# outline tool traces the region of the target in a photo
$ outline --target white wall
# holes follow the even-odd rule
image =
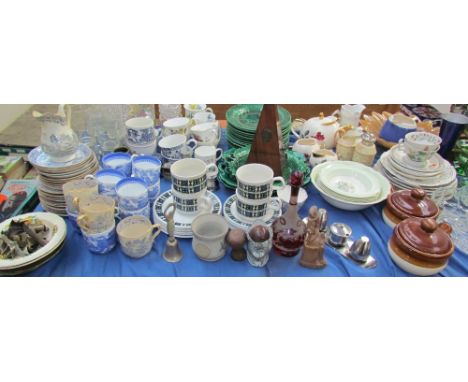
[[[0,131],[7,127],[19,117],[33,105],[19,104],[0,104]]]

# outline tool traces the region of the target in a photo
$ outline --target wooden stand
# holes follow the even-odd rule
[[[278,122],[277,111],[277,105],[264,104],[254,138],[251,148],[247,163],[258,163],[266,165],[272,168],[274,172],[274,176],[283,176],[283,169],[285,165],[285,148],[283,143],[281,129]]]

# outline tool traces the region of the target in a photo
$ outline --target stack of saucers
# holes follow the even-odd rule
[[[172,189],[161,194],[156,200],[153,206],[153,214],[154,224],[161,224],[161,229],[164,233],[168,234],[167,225],[168,222],[165,212],[170,204],[174,202],[172,194]],[[200,214],[182,214],[177,209],[174,213],[175,232],[175,236],[179,238],[192,238],[193,235],[191,227],[193,220]],[[213,193],[209,191],[206,191],[206,196],[211,200],[212,208],[211,213],[216,214],[221,214],[221,209],[222,205],[220,199]]]
[[[375,169],[384,175],[392,184],[396,190],[405,189],[422,188],[429,197],[435,198],[442,202],[449,199],[455,194],[457,187],[456,171],[452,165],[438,154],[434,154],[431,158],[424,162],[420,163],[410,160],[402,146],[398,145],[382,155],[375,167]]]
[[[387,179],[379,173],[371,168],[356,162],[346,161],[334,161],[320,164],[313,168],[311,178],[314,185],[328,203],[340,209],[352,211],[361,210],[381,202],[386,199],[390,192],[391,186]]]
[[[39,174],[37,185],[39,198],[44,210],[63,216],[67,216],[65,200],[63,194],[62,185],[72,180],[81,179],[90,174],[95,174],[100,167],[95,155],[89,147],[83,144],[80,144],[73,158],[66,162],[55,162],[39,147],[32,150],[29,154],[29,162],[35,167]]]
[[[227,129],[227,140],[232,147],[242,147],[252,143],[255,135],[263,105],[259,104],[244,104],[232,106],[226,113]],[[284,107],[278,107],[278,111],[279,121],[281,129],[283,141],[285,145],[289,145],[289,136],[291,128],[291,115]]]

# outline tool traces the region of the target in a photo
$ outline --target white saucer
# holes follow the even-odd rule
[[[153,216],[154,222],[160,224],[163,232],[167,234],[167,220],[164,215],[164,211],[169,204],[173,202],[172,191],[170,190],[160,195],[155,201],[153,207]],[[174,215],[175,227],[175,236],[181,238],[191,238],[192,236],[191,224],[198,214],[194,214],[188,215],[182,214],[176,210]],[[214,193],[207,191],[206,195],[211,199],[213,206],[211,213],[217,214],[221,214],[221,201]]]
[[[269,207],[265,216],[261,218],[256,218],[248,219],[238,213],[236,206],[237,197],[235,193],[225,201],[223,208],[223,212],[224,216],[228,222],[232,227],[241,229],[245,230],[249,229],[252,223],[257,220],[261,220],[267,225],[271,225],[277,217],[281,216],[281,210],[276,210],[273,208]]]

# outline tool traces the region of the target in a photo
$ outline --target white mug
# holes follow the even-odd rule
[[[168,136],[174,134],[178,134],[187,135],[189,132],[191,124],[191,120],[189,118],[183,117],[176,117],[178,118],[173,118],[166,120],[163,124],[163,134],[164,136]]]
[[[200,146],[195,149],[195,158],[197,158],[205,162],[206,164],[215,163],[221,158],[223,154],[223,150],[221,148],[217,148],[213,146]]]
[[[208,111],[204,111],[202,112],[198,112],[194,115],[193,120],[195,123],[193,124],[199,124],[209,122],[215,122],[216,120],[216,115],[213,113]]]
[[[217,138],[219,134],[219,126],[218,122],[204,122],[206,123],[197,124],[191,128],[191,133],[192,137],[200,143],[207,143],[214,142]]]
[[[208,105],[204,104],[184,104],[185,117],[189,118],[193,118],[196,113],[204,111],[211,112],[212,114],[213,110],[210,108],[206,106]]]
[[[167,159],[174,160],[180,159],[181,155],[181,150],[185,145],[193,149],[197,146],[197,142],[194,138],[187,141],[187,136],[180,134],[174,134],[168,136],[164,138],[159,142],[159,146],[161,150],[161,154]],[[194,146],[189,146],[192,144]]]
[[[237,184],[237,188],[236,193],[245,199],[249,199],[253,200],[258,199],[265,199],[270,197],[273,191],[284,187],[286,183],[283,177],[274,177],[274,172],[270,167],[262,164],[252,163],[239,167],[236,172]],[[273,185],[274,181],[279,181],[282,185],[279,187]]]
[[[194,158],[186,158],[176,161],[170,168],[172,183],[172,189],[181,194],[194,194],[199,195],[202,193],[206,192],[207,186],[207,172],[217,172],[218,170],[216,164],[205,164],[202,160]]]

